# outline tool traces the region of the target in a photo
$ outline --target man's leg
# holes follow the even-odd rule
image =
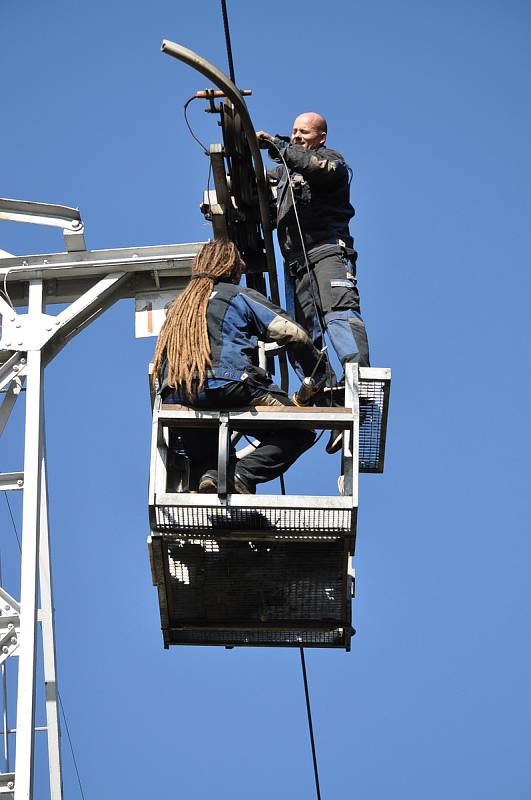
[[[369,366],[369,350],[366,330],[360,314],[359,297],[355,279],[350,262],[338,253],[319,260],[313,269],[318,287],[320,302],[326,327],[330,340],[343,367],[347,362],[356,362],[361,366]]]
[[[252,434],[258,439],[259,443],[254,451],[240,460],[235,468],[236,474],[253,492],[256,484],[272,480],[280,476],[296,461],[299,456],[313,445],[316,437],[314,431],[299,429],[282,429],[275,430],[259,430]],[[265,405],[272,406],[293,406],[292,402],[285,393],[275,390],[256,397],[251,401],[253,406]]]
[[[294,278],[294,296],[295,319],[307,332],[318,349],[322,349],[323,345],[322,338],[322,333],[325,326],[319,288],[313,269],[308,270],[302,267]]]

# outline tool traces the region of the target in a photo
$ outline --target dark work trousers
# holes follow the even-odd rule
[[[361,366],[369,366],[369,351],[366,330],[360,314],[359,294],[350,261],[338,253],[325,257],[310,265],[309,275],[306,266],[299,264],[294,268],[290,266],[293,283],[295,318],[311,335],[316,346],[321,349],[323,345],[320,324],[326,329],[333,347],[343,367],[348,362],[356,362]]]
[[[283,428],[275,430],[257,430],[249,434],[260,442],[255,451],[237,460],[234,446],[230,444],[228,475],[229,483],[236,472],[252,492],[257,484],[275,479],[285,472],[303,452],[310,448],[315,440],[315,432],[308,430]],[[289,406],[294,405],[286,394],[273,384],[262,386],[246,381],[226,381],[224,385],[205,389],[195,396],[192,403],[189,398],[171,390],[165,390],[162,403],[177,403],[200,409],[228,409],[238,407],[265,405]],[[196,489],[201,478],[208,471],[217,471],[218,459],[218,429],[194,428],[171,430],[170,446],[175,449],[183,449],[190,459],[190,489]]]

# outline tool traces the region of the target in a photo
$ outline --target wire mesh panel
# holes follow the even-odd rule
[[[265,630],[255,631],[186,630],[182,629],[171,629],[171,644],[220,645],[227,647],[241,646],[312,647],[343,647],[350,651],[350,639],[353,633],[351,629],[338,628],[325,631],[269,631]]]
[[[351,637],[349,580],[347,574],[348,547],[342,537],[323,541],[298,541],[285,538],[281,541],[265,542],[260,539],[186,539],[173,536],[153,536],[151,542],[154,579],[159,588],[161,618],[165,644],[212,644],[256,646],[320,646],[347,647]]]
[[[359,436],[359,466],[360,472],[383,472],[390,382],[388,378],[364,378],[362,373],[379,372],[380,370],[363,369],[359,384],[360,421]]]
[[[157,532],[170,532],[179,533],[204,531],[208,533],[225,531],[262,531],[274,534],[284,532],[297,535],[301,539],[311,539],[328,533],[347,535],[351,534],[352,518],[352,511],[348,509],[321,508],[313,509],[266,507],[252,508],[229,506],[225,507],[213,506],[180,506],[177,494],[175,504],[155,506],[155,525],[153,529]]]

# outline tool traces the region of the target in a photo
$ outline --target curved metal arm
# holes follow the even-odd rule
[[[267,189],[264,166],[258,145],[255,131],[246,105],[240,92],[233,82],[219,69],[193,51],[169,40],[163,40],[161,47],[162,52],[172,56],[192,67],[207,77],[221,89],[231,100],[240,116],[254,163],[256,175],[260,212],[263,230],[272,301],[278,305],[280,301],[269,209]]]

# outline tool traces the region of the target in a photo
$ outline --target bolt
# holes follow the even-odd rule
[[[24,364],[26,363],[26,359],[25,358],[21,358],[20,360],[20,364]]]
[[[14,783],[15,782],[12,781],[8,782],[7,787],[9,790],[13,790],[14,788]]]
[[[48,332],[50,332],[52,329],[52,327],[47,327],[46,330]]]
[[[4,609],[5,611],[9,611],[11,608],[9,604],[5,604]]]
[[[59,326],[61,324],[60,320],[56,320],[55,323],[56,326]]]
[[[5,345],[8,349],[11,345],[11,342],[7,342],[6,341]]]
[[[21,324],[20,322],[16,324],[15,327],[17,328],[21,328]]]
[[[10,319],[11,322],[15,322],[16,318],[15,316],[11,318]]]
[[[15,636],[14,636],[12,637],[11,638],[11,642],[13,645],[17,643],[17,640]]]
[[[72,222],[72,226],[73,228],[77,228],[80,227],[81,223],[80,220],[73,220]]]
[[[17,485],[21,487],[23,486],[23,481],[22,479],[18,479],[17,481]]]
[[[15,626],[11,623],[8,624],[8,629],[13,629],[14,627]]]
[[[2,648],[2,652],[5,654],[9,653],[8,652],[8,648],[7,646],[3,646]]]
[[[17,341],[17,346],[22,346],[23,344],[22,340],[21,342],[20,340],[18,343]]]
[[[19,371],[20,367],[18,365],[14,365],[13,368],[13,372],[15,372],[15,373]]]

